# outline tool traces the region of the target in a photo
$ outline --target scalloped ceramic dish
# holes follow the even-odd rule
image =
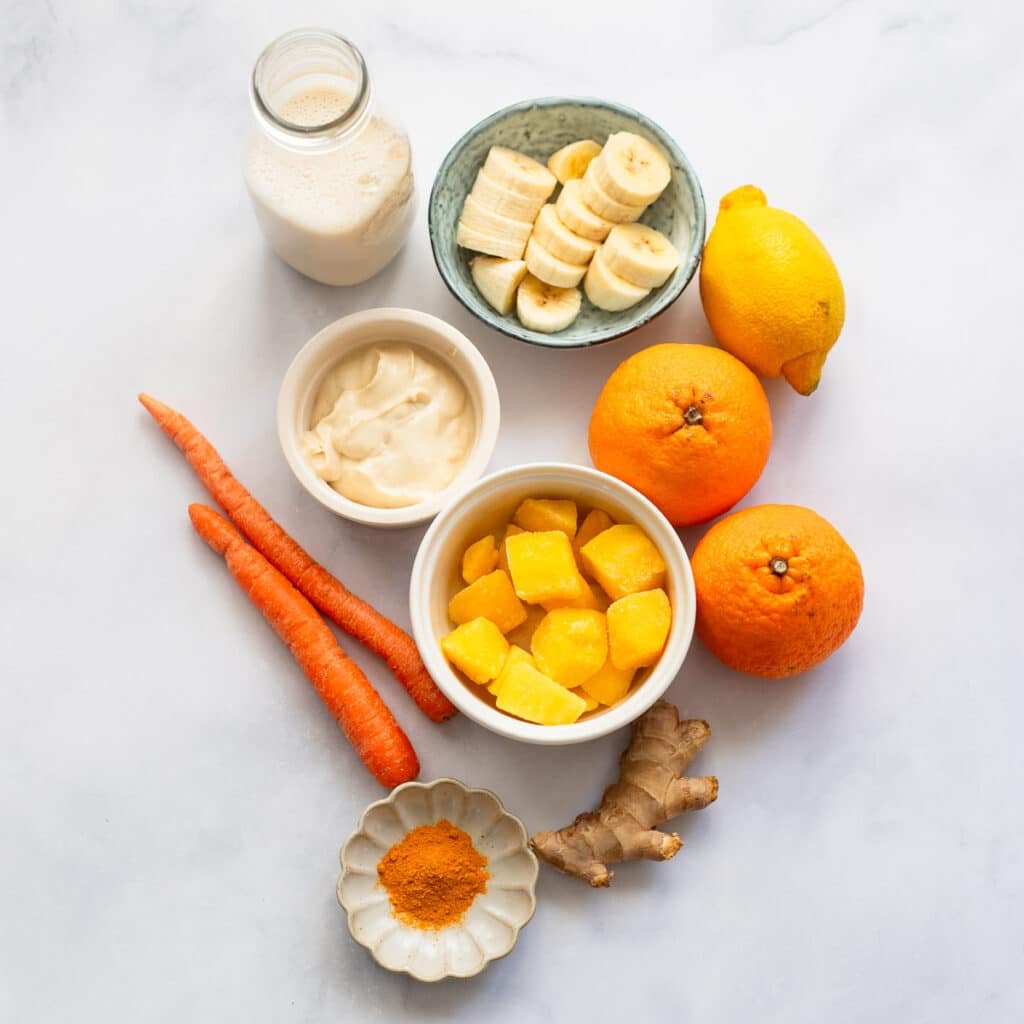
[[[470,978],[513,949],[520,931],[534,915],[538,861],[530,849],[524,823],[506,811],[498,797],[488,790],[471,789],[455,779],[441,779],[430,783],[410,782],[397,787],[388,797],[370,805],[361,817],[358,828],[342,847],[340,857],[342,870],[337,885],[338,902],[346,912],[352,938],[368,949],[378,964],[391,971],[408,973],[419,981],[436,982],[448,977]],[[420,930],[394,918],[387,895],[377,881],[377,865],[388,849],[414,828],[444,818],[465,831],[488,861],[489,880],[486,892],[478,896],[459,923],[436,931]]]
[[[681,148],[662,127],[630,107],[600,99],[549,97],[521,102],[502,109],[470,128],[447,154],[436,175],[428,206],[428,228],[435,262],[449,290],[472,313],[488,325],[517,340],[549,347],[571,348],[598,344],[629,333],[661,313],[678,298],[695,273],[705,241],[705,204],[699,180]],[[473,254],[456,246],[456,230],[463,203],[492,144],[513,148],[545,163],[552,152],[571,142],[589,137],[601,143],[616,131],[632,131],[652,141],[668,158],[672,171],[672,179],[662,195],[640,219],[669,237],[680,253],[681,264],[667,282],[631,308],[616,313],[599,310],[584,299],[580,315],[570,327],[551,335],[524,328],[513,312],[503,317],[482,298],[471,279],[469,262]]]

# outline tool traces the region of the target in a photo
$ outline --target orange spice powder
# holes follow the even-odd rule
[[[486,869],[487,859],[476,850],[468,834],[445,818],[433,824],[417,827],[389,849],[377,866],[380,884],[386,889],[395,915],[408,924],[427,930],[436,930],[458,922],[469,908],[476,896],[486,891],[489,874]]]

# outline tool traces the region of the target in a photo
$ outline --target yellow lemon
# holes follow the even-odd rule
[[[816,389],[827,354],[838,338],[845,319],[844,291],[837,269],[824,245],[805,223],[791,213],[768,206],[764,192],[750,184],[731,191],[721,200],[718,216],[703,253],[699,288],[706,316],[718,343],[763,377],[784,377],[800,394],[809,395]]]

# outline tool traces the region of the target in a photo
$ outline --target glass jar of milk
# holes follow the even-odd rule
[[[414,215],[415,203],[410,144],[404,132],[377,108],[373,89],[364,60],[356,47],[339,35],[319,29],[300,29],[282,36],[269,45],[256,62],[251,81],[251,99],[257,125],[245,154],[244,175],[259,223],[273,250],[298,272],[330,285],[351,285],[370,279],[394,258],[407,237]]]

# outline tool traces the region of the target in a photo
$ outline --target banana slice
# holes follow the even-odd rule
[[[562,185],[570,180],[582,178],[589,164],[601,151],[601,146],[592,140],[587,139],[574,142],[558,150],[549,157],[547,164],[548,168],[556,177]]]
[[[612,230],[602,248],[604,261],[609,271],[640,287],[655,288],[663,284],[680,264],[679,254],[667,237],[655,229],[643,224],[633,223],[616,225]]]
[[[497,258],[480,254],[470,261],[471,277],[482,296],[490,306],[503,315],[507,315],[514,306],[518,289],[527,273],[527,267],[524,261]]]
[[[457,229],[456,242],[458,246],[480,253],[513,260],[522,259],[525,247],[524,243],[513,240],[508,237],[496,237],[468,228],[460,221]]]
[[[597,242],[583,238],[571,231],[559,218],[554,204],[547,204],[541,210],[533,229],[533,236],[548,252],[567,263],[586,266],[599,246]]]
[[[584,281],[584,291],[589,301],[598,308],[607,311],[621,311],[634,305],[649,294],[650,289],[640,287],[615,274],[609,270],[604,258],[603,246],[594,256],[587,271]]]
[[[522,195],[503,186],[491,178],[482,168],[478,173],[470,194],[478,204],[496,214],[518,221],[534,222],[545,200]]]
[[[522,153],[503,147],[494,146],[490,149],[483,168],[489,177],[503,187],[527,197],[544,202],[550,196],[557,184],[557,178],[543,165]]]
[[[671,180],[671,170],[667,160],[651,142],[634,133],[620,132],[609,136],[600,155],[591,165],[596,182],[609,197],[625,205],[649,205],[659,197]]]
[[[528,273],[519,288],[516,301],[517,315],[521,323],[528,329],[544,333],[552,333],[565,329],[575,320],[580,311],[582,299],[578,288],[562,288],[549,285]]]
[[[624,204],[608,195],[597,180],[595,169],[596,160],[588,167],[581,184],[581,196],[587,207],[600,217],[616,223],[635,222],[647,208],[643,205],[630,205]]]
[[[525,259],[530,273],[545,283],[558,288],[572,288],[578,285],[586,272],[586,265],[572,264],[560,259],[549,251],[537,240],[536,236],[531,236],[526,246]]]
[[[471,195],[466,198],[460,218],[460,223],[472,231],[498,238],[508,237],[511,241],[525,244],[533,228],[532,222],[515,220],[495,213],[482,205]]]
[[[572,231],[581,237],[597,242],[603,241],[614,226],[614,222],[607,220],[595,213],[584,203],[582,195],[582,183],[578,180],[570,180],[562,187],[556,202],[556,210],[562,223]]]

